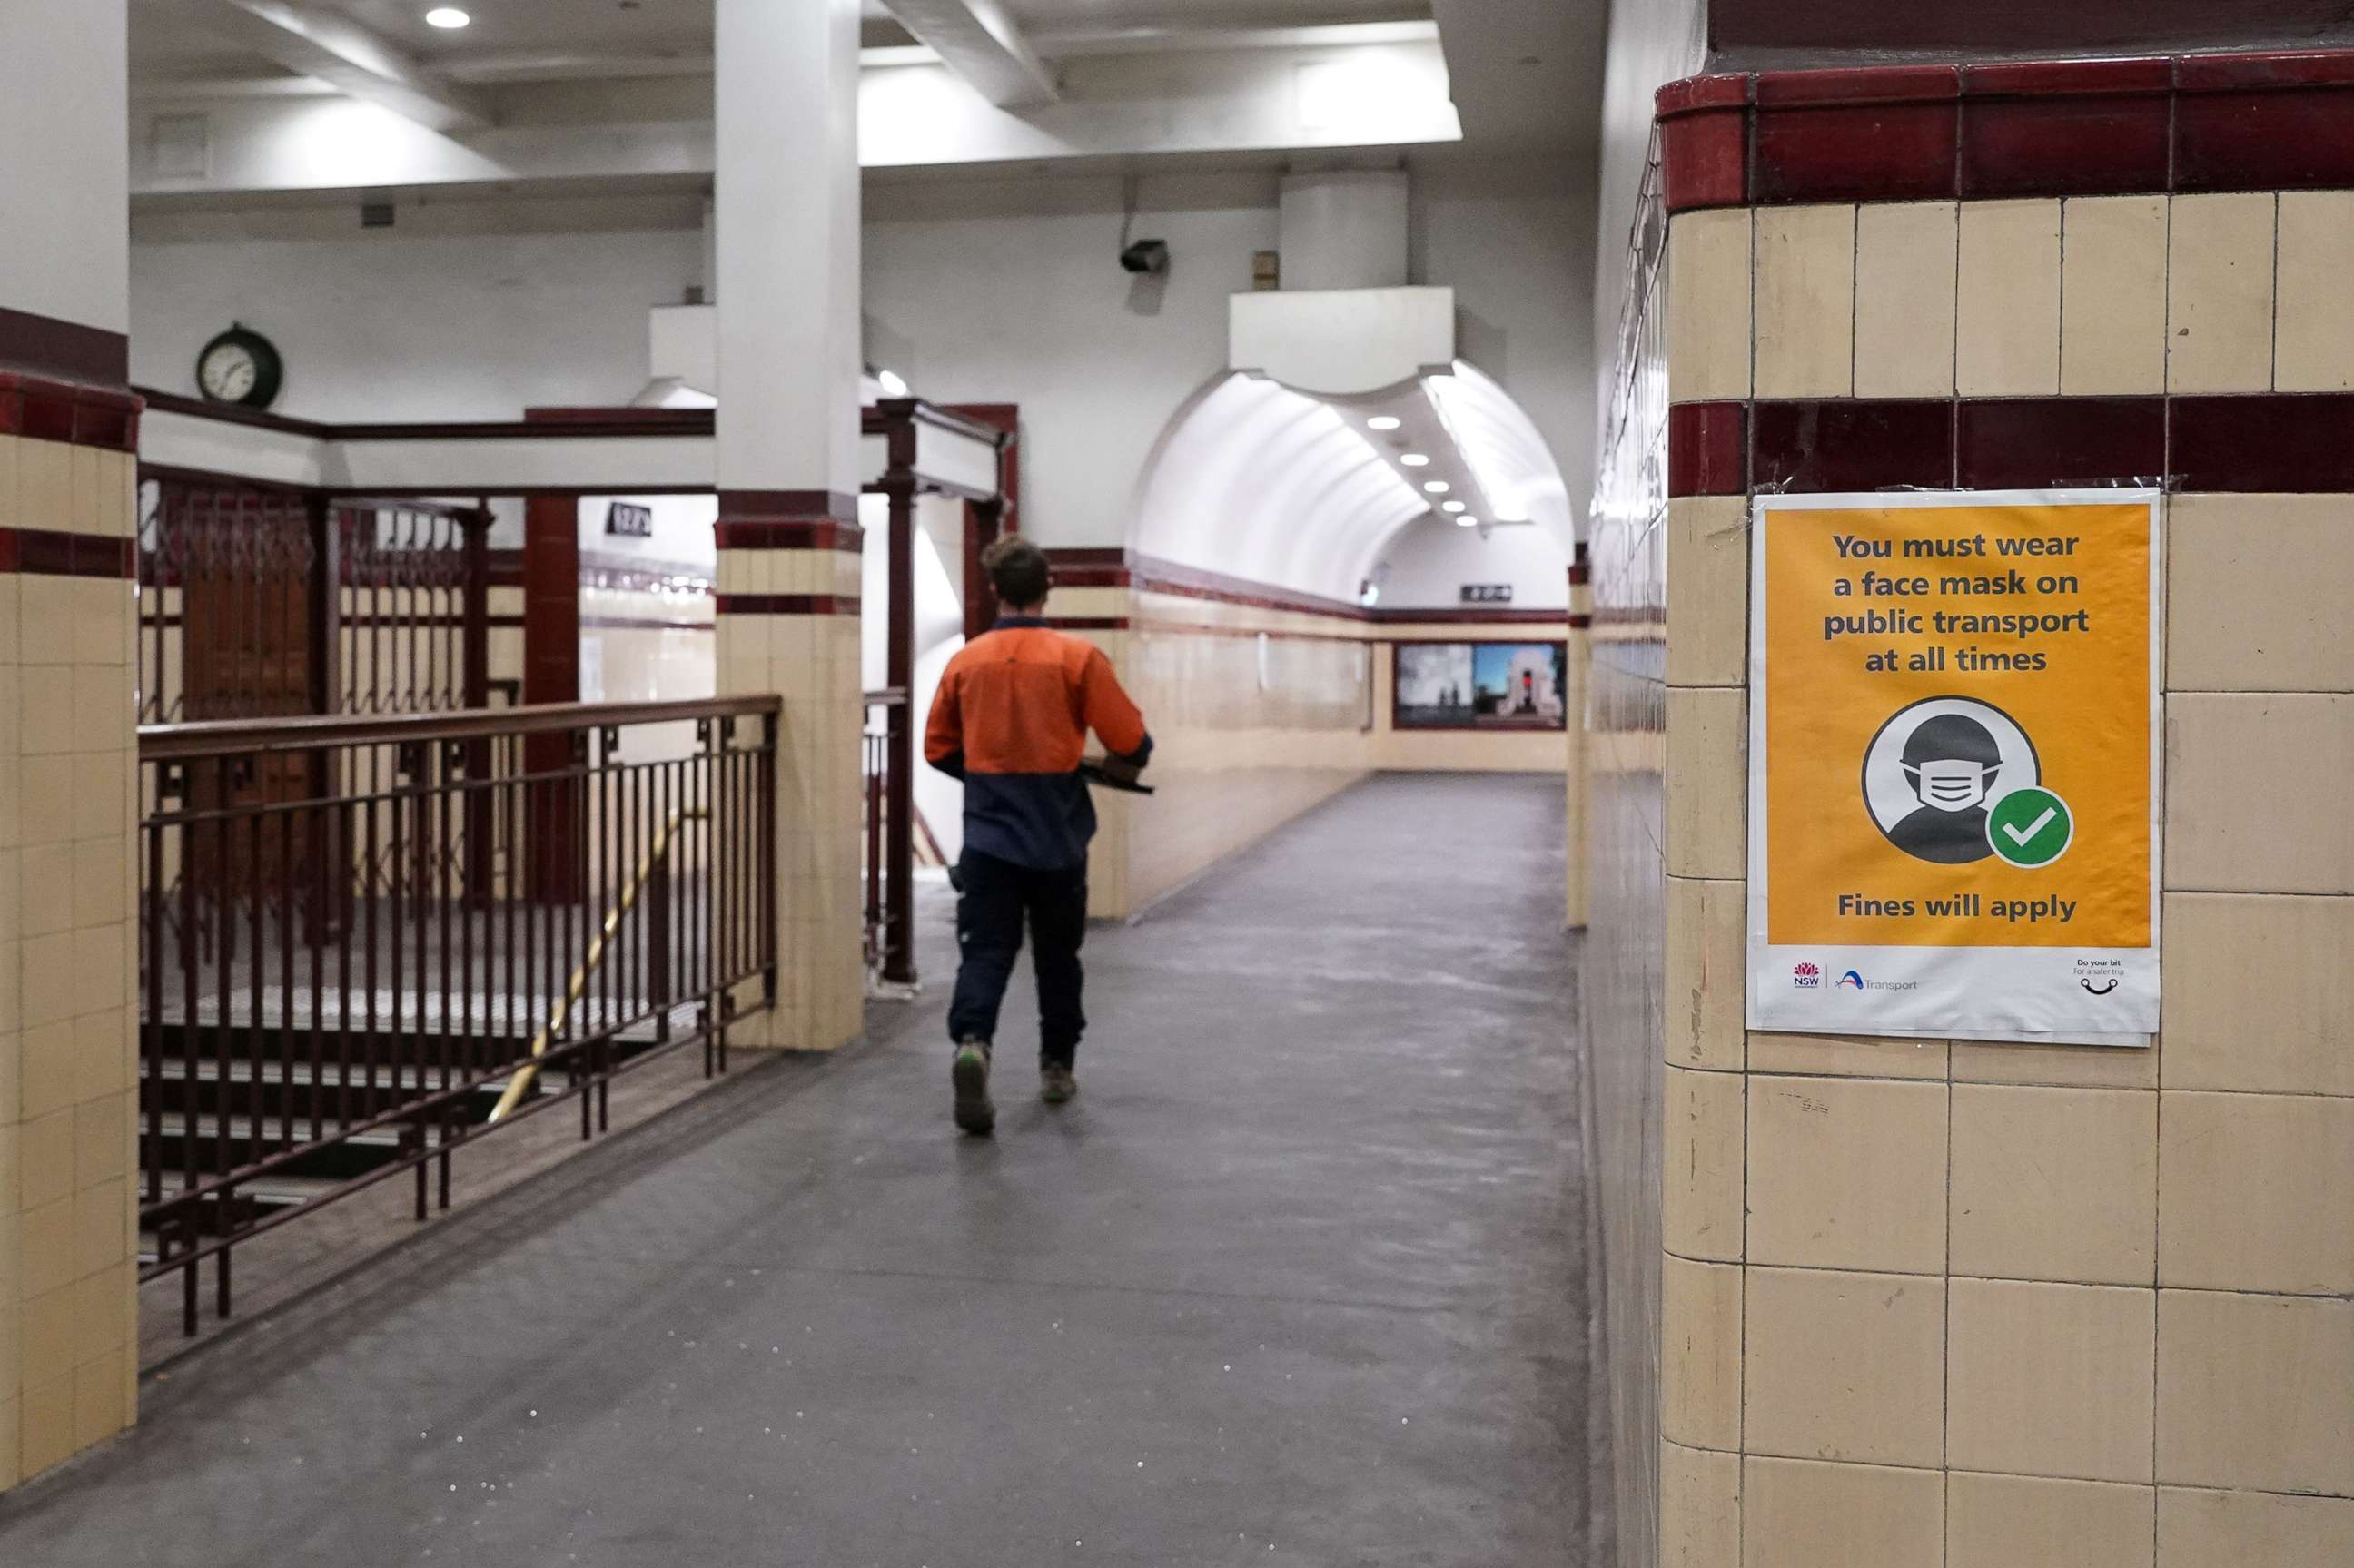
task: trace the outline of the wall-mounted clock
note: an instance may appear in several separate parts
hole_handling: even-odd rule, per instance
[[[278,394],[282,381],[282,362],[275,346],[264,337],[235,323],[230,328],[211,339],[201,351],[196,365],[196,381],[203,397],[209,401],[267,409]]]

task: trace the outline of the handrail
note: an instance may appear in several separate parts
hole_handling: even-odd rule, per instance
[[[564,998],[531,1042],[528,1063],[516,1071],[486,1120],[494,1125],[512,1112],[537,1076],[539,1065],[556,1033],[562,1029],[572,1010],[585,993],[588,981],[601,962],[622,920],[635,906],[657,863],[667,857],[672,838],[684,821],[710,820],[708,810],[683,808],[673,812],[640,863],[616,905],[605,916],[580,965],[571,972]]]
[[[710,718],[773,716],[781,711],[781,696],[769,694],[718,698],[629,703],[540,704],[506,708],[365,716],[324,715],[291,718],[215,720],[138,726],[139,754],[143,761],[182,760],[222,755],[249,755],[314,750],[333,747],[472,739]]]

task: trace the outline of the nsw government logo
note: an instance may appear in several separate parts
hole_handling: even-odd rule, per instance
[[[1811,962],[1801,962],[1795,966],[1793,971],[1793,985],[1799,989],[1817,989],[1820,986],[1821,973],[1818,966]]]

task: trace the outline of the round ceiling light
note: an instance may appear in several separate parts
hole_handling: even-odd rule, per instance
[[[1378,431],[1385,431],[1396,429],[1400,427],[1401,421],[1397,417],[1385,415],[1377,415],[1367,418],[1366,423],[1368,429]]]
[[[445,30],[452,30],[463,28],[470,25],[472,17],[465,10],[453,6],[437,6],[426,12],[424,19],[429,26]]]
[[[1410,452],[1402,455],[1399,460],[1402,465],[1411,468],[1427,467],[1431,460],[1427,455],[1416,452]]]
[[[1449,482],[1443,480],[1432,480],[1424,482],[1423,488],[1426,493],[1444,494],[1451,489]]]

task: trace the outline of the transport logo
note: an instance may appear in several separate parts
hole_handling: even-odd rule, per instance
[[[1857,970],[1850,969],[1841,976],[1838,983],[1839,989],[1853,989],[1860,991],[1865,989],[1864,981]]]

